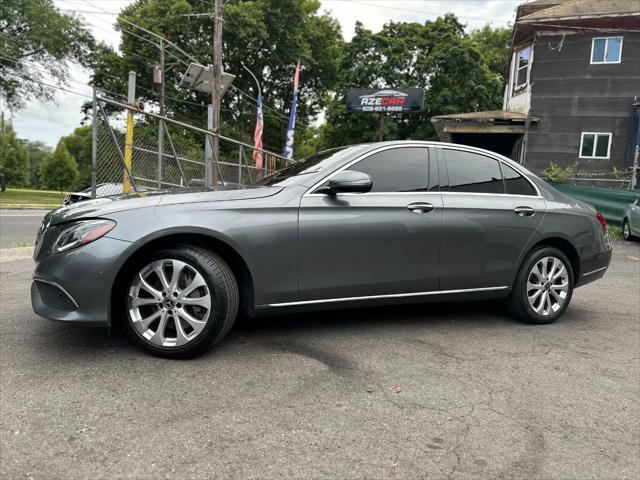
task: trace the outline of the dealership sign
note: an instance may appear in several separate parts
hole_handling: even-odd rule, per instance
[[[424,90],[419,88],[414,88],[392,89],[387,88],[385,89],[352,89],[347,92],[347,110],[353,112],[417,112],[422,110],[424,95]]]

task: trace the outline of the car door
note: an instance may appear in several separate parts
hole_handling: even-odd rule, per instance
[[[367,173],[372,179],[373,187],[369,193],[322,194],[317,191],[322,189],[328,179],[305,194],[301,200],[299,220],[299,266],[300,300],[306,301],[425,292],[438,290],[438,260],[442,222],[442,201],[437,189],[437,162],[435,158],[430,159],[428,146],[406,146],[389,147],[367,154],[357,161],[342,168]]]
[[[443,160],[440,175],[445,184],[441,186],[443,205],[443,237],[440,262],[440,290],[492,289],[511,286],[519,259],[525,246],[536,230],[546,211],[546,204],[535,186],[519,172],[505,162],[475,151],[452,147],[438,149],[438,154]]]

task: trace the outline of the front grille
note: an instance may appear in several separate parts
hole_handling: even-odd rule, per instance
[[[35,280],[32,285],[32,293],[38,294],[45,306],[50,309],[62,312],[68,312],[77,310],[77,307],[73,300],[63,291],[58,287],[54,285]]]

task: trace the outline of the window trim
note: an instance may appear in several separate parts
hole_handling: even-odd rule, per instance
[[[579,149],[579,159],[595,159],[606,160],[610,159],[611,148],[612,142],[612,132],[581,132],[581,137]],[[608,144],[607,155],[606,157],[593,155],[589,156],[583,156],[582,154],[583,146],[585,135],[595,135],[593,148],[591,153],[595,154],[596,149],[597,145],[597,136],[608,136]]]
[[[307,189],[301,198],[308,197],[326,197],[327,193],[315,193],[314,191],[337,174],[347,169],[354,164],[372,155],[389,149],[398,148],[419,147],[431,149],[437,155],[438,163],[444,162],[444,155],[442,150],[447,149],[476,153],[494,159],[511,167],[522,175],[534,188],[536,195],[520,195],[504,193],[500,194],[492,193],[458,192],[443,191],[425,192],[379,192],[357,193],[340,193],[335,196],[345,196],[356,195],[360,196],[381,195],[465,195],[514,197],[525,198],[543,198],[539,187],[528,177],[528,173],[522,170],[518,164],[511,165],[498,155],[490,152],[480,151],[475,150],[475,149],[454,144],[409,143],[411,144],[391,145],[378,148],[364,154],[348,162],[327,175]]]
[[[520,93],[527,88],[530,82],[530,67],[532,62],[533,48],[531,44],[518,50],[514,54],[514,73],[513,90],[513,94]],[[527,49],[530,50],[529,54],[529,58],[526,67],[519,67],[519,53]],[[517,84],[518,79],[520,70],[526,68],[527,70],[526,78],[525,83]]]
[[[592,41],[590,57],[590,64],[596,65],[611,64],[620,64],[621,60],[624,38],[621,34],[620,36],[592,37]],[[609,39],[613,39],[618,37],[620,40],[620,48],[618,57],[617,61],[606,61],[609,45]],[[593,58],[595,43],[596,40],[605,40],[605,49],[604,54],[603,61],[594,61]]]

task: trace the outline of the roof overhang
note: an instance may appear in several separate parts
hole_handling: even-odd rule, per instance
[[[529,18],[525,17],[517,20],[514,28],[513,45],[515,49],[533,39],[536,33],[541,31],[550,32],[556,31],[564,33],[574,31],[577,33],[591,32],[596,33],[631,31],[637,31],[640,23],[640,13],[634,14],[625,13],[627,14],[610,14],[606,16],[595,17],[586,15],[584,16],[576,15],[550,19],[544,18]]]
[[[504,110],[496,111],[472,112],[448,115],[437,116],[430,118],[440,139],[446,139],[446,134],[465,133],[488,134],[524,134],[525,132],[527,123],[533,123],[537,122],[537,118],[529,117],[523,113]]]

